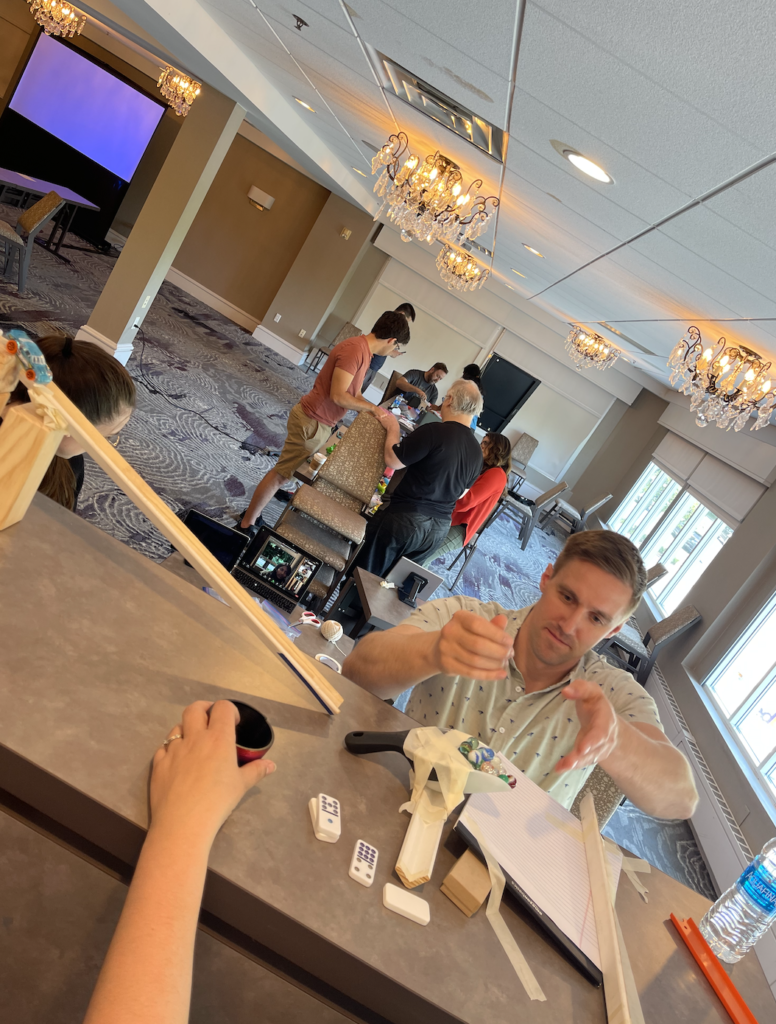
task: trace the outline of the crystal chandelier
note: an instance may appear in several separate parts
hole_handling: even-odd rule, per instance
[[[442,278],[447,284],[449,290],[458,290],[462,291],[473,290],[482,286],[490,274],[490,270],[481,264],[469,254],[456,249],[446,243],[437,256],[436,265],[440,272]]]
[[[163,96],[178,115],[185,117],[189,111],[193,102],[201,94],[201,84],[193,80],[188,76],[167,65],[162,71],[157,84]]]
[[[86,16],[70,4],[55,0],[27,0],[34,18],[43,29],[46,35],[62,36],[64,38],[71,38],[75,35],[80,35],[86,23]]]
[[[593,368],[600,370],[605,370],[613,365],[620,354],[620,350],[602,336],[579,327],[572,327],[566,341],[565,346],[578,370]]]
[[[720,428],[741,431],[755,411],[758,416],[751,429],[756,430],[766,426],[776,405],[776,388],[769,374],[771,362],[764,362],[759,354],[742,346],[730,346],[723,336],[704,350],[700,330],[692,325],[670,354],[668,365],[672,370],[670,384],[691,397],[691,409],[696,412],[696,425],[703,427],[715,421]]]
[[[372,161],[372,174],[382,170],[373,191],[384,200],[374,219],[387,210],[387,218],[400,228],[402,240],[408,242],[415,238],[430,244],[439,241],[460,245],[467,240],[476,238],[485,231],[499,203],[496,197],[484,197],[476,193],[483,184],[482,178],[474,180],[464,192],[463,175],[458,165],[439,152],[428,156],[422,161],[409,151],[409,139],[403,131],[391,136]]]

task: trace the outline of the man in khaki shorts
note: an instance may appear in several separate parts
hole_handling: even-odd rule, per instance
[[[276,466],[267,472],[258,485],[238,527],[245,532],[253,534],[261,523],[261,513],[278,489],[286,487],[290,482],[296,469],[313,453],[319,450],[328,439],[333,428],[347,410],[370,411],[381,417],[387,413],[360,396],[361,386],[373,355],[390,355],[397,346],[404,346],[409,342],[410,334],[406,317],[394,310],[382,314],[369,334],[346,339],[335,346],[317,376],[314,387],[290,410],[287,427],[287,437]]]

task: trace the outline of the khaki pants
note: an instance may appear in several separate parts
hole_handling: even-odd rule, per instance
[[[309,417],[305,413],[298,402],[290,411],[287,426],[287,437],[275,468],[276,472],[284,479],[291,480],[296,469],[323,446],[330,436],[332,428]]]

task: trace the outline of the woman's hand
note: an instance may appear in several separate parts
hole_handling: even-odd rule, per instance
[[[240,714],[233,703],[223,700],[216,702],[198,701],[188,706],[183,713],[182,722],[171,730],[167,737],[180,736],[158,750],[154,758],[150,789],[151,819],[150,832],[162,829],[182,830],[191,836],[211,843],[220,827],[248,790],[277,768],[273,762],[262,758],[238,768],[235,745],[235,731]]]

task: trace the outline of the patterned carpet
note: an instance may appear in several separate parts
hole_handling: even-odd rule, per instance
[[[245,506],[253,488],[275,459],[259,452],[281,445],[289,409],[311,385],[311,377],[255,340],[247,332],[171,284],[165,283],[151,306],[128,366],[138,389],[137,410],[121,435],[120,451],[175,512],[194,507],[229,524]],[[42,248],[35,248],[25,296],[19,296],[14,285],[0,281],[0,326],[18,324],[34,337],[50,333],[74,333],[88,318],[115,261],[110,256],[68,248],[62,251],[72,262],[67,265]],[[455,591],[519,609],[539,597],[538,582],[545,567],[554,560],[562,544],[555,538],[535,530],[525,552],[520,550],[515,526],[502,518],[485,534]],[[612,819],[606,831],[617,842],[702,893],[714,897],[709,874],[687,823],[652,820],[627,803]],[[157,562],[170,555],[170,545],[87,455],[86,478],[78,514]],[[284,507],[273,499],[264,517],[271,525]],[[19,211],[0,205],[0,218],[14,224]]]

